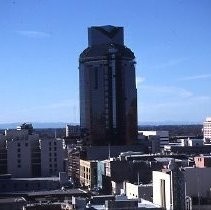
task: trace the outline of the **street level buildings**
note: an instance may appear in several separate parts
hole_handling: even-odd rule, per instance
[[[89,138],[87,144],[96,145],[124,145],[134,143],[137,138],[137,92],[135,80],[135,57],[133,52],[124,45],[123,27],[108,26],[90,27],[88,30],[88,47],[80,54],[79,63],[80,93],[80,123],[82,128],[87,130],[89,134]]]
[[[147,136],[149,139],[153,137],[157,137],[158,138],[153,140],[155,141],[159,141],[160,149],[163,149],[165,145],[168,145],[169,143],[169,132],[167,131],[138,131],[138,136]]]

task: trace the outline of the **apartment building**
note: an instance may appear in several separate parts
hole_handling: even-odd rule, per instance
[[[63,139],[40,139],[38,134],[33,133],[33,128],[31,124],[23,124],[20,126],[18,126],[16,130],[5,130],[5,134],[0,134],[0,173],[4,174],[8,173],[17,178],[20,177],[24,178],[28,177],[53,176],[57,176],[59,173],[64,171],[64,161],[65,147]]]
[[[44,140],[40,140],[41,159],[41,175],[44,176],[58,176],[59,172],[63,172],[64,170],[64,140],[62,139],[42,139]]]

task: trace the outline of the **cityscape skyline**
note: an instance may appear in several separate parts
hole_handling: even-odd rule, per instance
[[[200,1],[135,1],[131,4],[114,1],[110,7],[109,1],[96,2],[69,1],[65,0],[60,3],[48,0],[44,1],[0,1],[0,23],[1,45],[0,54],[1,58],[0,65],[0,71],[3,76],[0,87],[2,98],[0,106],[0,123],[13,122],[79,122],[79,86],[78,61],[80,53],[87,44],[87,28],[91,26],[111,25],[125,27],[125,43],[132,49],[136,56],[136,76],[138,92],[138,122],[187,121],[202,123],[207,116],[211,115],[210,109],[211,105],[210,85],[211,47],[210,39],[211,31],[209,25],[211,2],[206,0]]]

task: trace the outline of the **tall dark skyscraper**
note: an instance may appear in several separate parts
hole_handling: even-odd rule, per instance
[[[88,28],[88,47],[80,55],[79,61],[80,95],[80,119],[81,127],[87,129],[89,133],[89,140],[88,144],[97,145],[124,145],[134,143],[137,137],[137,92],[135,80],[135,57],[133,52],[128,48],[124,46],[124,42],[123,27],[116,27],[108,25],[109,26],[92,27]]]

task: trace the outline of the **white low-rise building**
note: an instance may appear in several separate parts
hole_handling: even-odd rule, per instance
[[[204,144],[203,139],[188,139],[188,146],[203,146]]]
[[[211,117],[207,117],[204,123],[203,124],[203,130],[204,140],[207,140],[205,139],[210,140],[211,140]]]
[[[163,149],[164,147],[164,145],[168,145],[169,143],[169,131],[138,131],[138,139],[140,134],[141,137],[141,135],[148,136],[148,137],[151,136],[158,136],[160,141],[160,148]]]
[[[139,184],[134,184],[127,182],[125,184],[125,193],[128,199],[142,199],[140,198],[145,199],[151,201],[152,201],[153,193],[153,189],[152,184],[144,184],[146,185],[141,184],[137,185]]]
[[[162,172],[158,171],[153,171],[153,203],[159,205],[165,209],[168,210],[176,209],[180,210],[184,210],[185,208],[185,186],[184,175],[180,169],[174,168],[174,167],[173,163],[172,165],[170,164],[168,169],[163,170]]]

